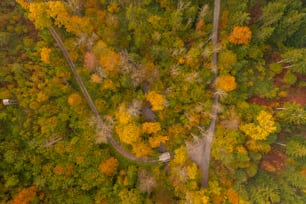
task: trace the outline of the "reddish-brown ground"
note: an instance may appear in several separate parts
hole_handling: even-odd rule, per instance
[[[271,151],[263,157],[263,158],[260,164],[260,168],[270,173],[280,173],[281,170],[285,168],[286,164],[286,156],[284,152],[277,147],[272,147]]]
[[[251,8],[250,13],[250,18],[251,16],[250,24],[252,24],[256,23],[259,19],[261,15],[262,11],[261,13],[261,6],[262,6],[260,2],[258,2]]]

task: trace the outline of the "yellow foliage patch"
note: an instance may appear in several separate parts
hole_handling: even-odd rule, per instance
[[[69,105],[74,107],[80,105],[82,101],[82,97],[77,93],[72,93],[68,98],[68,103]]]
[[[187,151],[185,147],[183,146],[181,146],[181,147],[175,150],[175,154],[173,159],[172,162],[176,165],[182,165],[186,162],[188,157],[187,155]]]
[[[107,79],[103,81],[103,89],[108,90],[108,89],[111,90],[115,90],[115,88],[116,88],[114,83],[111,81],[113,80]]]
[[[195,163],[190,164],[192,165],[187,166],[187,174],[190,179],[196,179],[198,175],[198,169]]]
[[[150,134],[155,133],[161,130],[161,127],[159,122],[146,122],[142,124],[142,129],[143,133],[147,133]]]
[[[16,0],[18,4],[19,3],[20,4],[22,8],[27,9],[29,8],[29,2],[28,2],[25,0]]]
[[[117,3],[113,2],[107,7],[108,12],[113,13],[117,13],[121,10],[120,9]]]
[[[149,145],[143,142],[138,142],[134,144],[133,143],[133,147],[132,151],[136,156],[137,157],[144,157],[152,153],[153,152]]]
[[[42,48],[41,47],[40,52],[42,62],[46,63],[47,64],[51,63],[50,62],[50,54],[52,50],[49,48],[44,48],[46,47]]]
[[[262,110],[256,118],[258,122],[259,126],[254,123],[243,124],[240,126],[240,130],[244,132],[244,133],[252,138],[252,139],[257,140],[265,140],[269,134],[270,134],[276,131],[276,126],[274,121],[272,115]]]
[[[236,147],[236,151],[241,154],[247,154],[247,150],[246,149],[243,145],[240,145]]]
[[[131,120],[131,116],[127,113],[126,108],[124,104],[121,104],[119,108],[119,110],[117,114],[116,113],[116,117],[118,120],[119,124],[128,124]]]
[[[166,143],[164,142],[168,141],[169,138],[166,136],[156,136],[154,137],[150,137],[149,139],[149,143],[152,148],[155,148],[160,146],[160,143]]]
[[[150,103],[152,106],[152,110],[154,111],[163,110],[164,108],[165,99],[163,95],[159,94],[154,91],[151,91],[147,93],[146,98]]]
[[[122,142],[124,142],[128,144],[134,144],[139,138],[141,134],[141,128],[137,125],[133,123],[131,123],[124,125],[120,125],[116,126],[115,130],[119,137]]]

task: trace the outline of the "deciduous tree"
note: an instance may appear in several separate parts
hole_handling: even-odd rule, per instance
[[[102,162],[101,163],[99,166],[99,170],[103,173],[109,176],[114,175],[116,173],[118,166],[118,160],[116,158],[112,157],[110,157],[110,158]]]
[[[229,37],[229,41],[234,44],[249,44],[252,36],[252,33],[248,26],[235,26],[232,32]]]

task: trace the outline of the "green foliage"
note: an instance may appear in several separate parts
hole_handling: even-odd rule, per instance
[[[277,203],[281,201],[280,192],[279,188],[277,184],[273,178],[269,175],[263,172],[261,172],[254,178],[254,182],[250,185],[249,189],[250,193],[250,200],[255,203],[257,204],[273,202],[271,203]]]
[[[286,154],[295,158],[304,158],[306,155],[306,145],[302,137],[301,138],[293,139],[289,141],[286,145]]]
[[[127,190],[125,189],[119,193],[119,198],[120,196],[121,202],[123,204],[131,204],[129,203],[138,204],[142,204],[143,202],[143,197],[141,195],[140,191],[136,190],[137,189]]]
[[[287,72],[284,77],[284,80],[287,84],[291,85],[295,84],[296,80],[297,82],[297,77],[292,73],[291,72]]]
[[[277,116],[281,121],[282,122],[286,124],[298,125],[302,125],[306,124],[306,113],[305,109],[302,105],[294,103],[285,103],[283,109],[282,109],[277,112]]]
[[[288,49],[282,56],[285,62],[292,64],[290,69],[295,72],[299,73],[304,74],[306,73],[306,62],[305,64],[306,49],[304,48],[300,48],[302,49]]]
[[[274,72],[276,74],[280,74],[282,72],[283,68],[281,64],[277,63],[273,63],[269,65],[270,70]]]

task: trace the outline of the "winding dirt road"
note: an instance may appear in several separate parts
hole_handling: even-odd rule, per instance
[[[213,107],[211,112],[212,118],[210,125],[206,133],[199,142],[195,144],[191,144],[187,145],[188,152],[190,157],[194,162],[198,164],[202,171],[203,175],[202,183],[202,187],[206,188],[208,181],[209,169],[211,148],[212,142],[214,138],[215,127],[217,118],[219,102],[219,96],[215,95],[213,99]],[[98,122],[98,126],[103,122],[100,115],[79,74],[77,73],[75,65],[70,57],[68,52],[61,39],[61,38],[53,27],[48,27],[49,30],[52,36],[57,43],[70,68],[87,102],[96,118]],[[214,0],[214,15],[213,19],[212,42],[213,46],[212,65],[212,71],[214,74],[214,78],[216,79],[218,75],[217,58],[218,54],[217,53],[218,31],[220,11],[220,0]],[[112,137],[108,135],[107,139],[110,144],[116,149],[116,151],[126,158],[133,161],[139,162],[152,163],[159,161],[154,159],[148,158],[138,158],[134,155],[122,148],[122,146]]]
[[[80,88],[82,93],[86,100],[91,110],[96,118],[98,127],[101,127],[102,120],[100,115],[97,109],[80,76],[77,72],[76,69],[75,65],[72,60],[61,38],[53,27],[48,27],[49,30],[52,36],[56,42],[68,64]],[[158,162],[160,161],[155,159],[149,158],[139,158],[122,148],[122,147],[115,139],[108,135],[107,140],[113,147],[116,151],[124,157],[132,161],[138,162],[149,163],[153,163]]]

